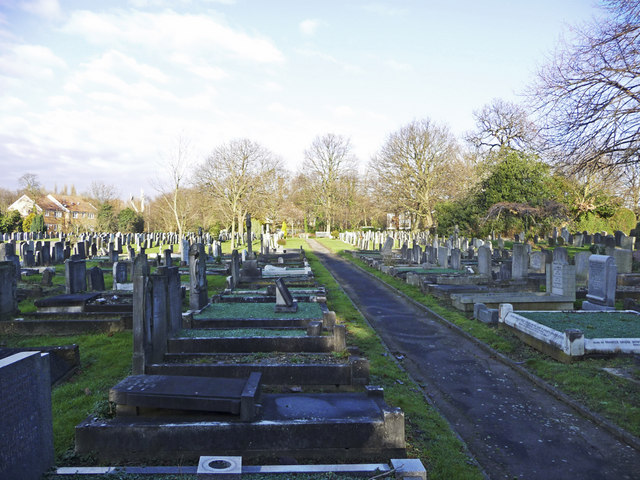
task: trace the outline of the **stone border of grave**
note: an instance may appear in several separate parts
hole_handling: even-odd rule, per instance
[[[162,467],[61,467],[56,469],[55,474],[60,476],[83,475],[102,475],[116,473],[122,474],[155,475],[173,475],[178,474],[189,475],[198,474],[198,479],[203,478],[221,479],[223,475],[238,475],[238,478],[258,474],[302,474],[323,476],[329,473],[338,474],[348,474],[366,477],[382,474],[386,476],[395,475],[396,480],[426,480],[427,476],[425,467],[419,459],[390,459],[389,463],[365,464],[329,464],[307,465],[242,465],[242,457],[210,456],[201,456],[197,467],[188,465],[177,467],[168,466]],[[213,473],[206,467],[217,461],[223,468]]]
[[[514,312],[512,304],[499,304],[498,323],[510,327],[526,343],[562,362],[569,362],[589,356],[598,355],[640,354],[640,338],[587,338],[581,330],[575,329],[568,329],[562,332],[536,322],[526,317],[527,311]],[[622,312],[635,314],[640,316],[638,312],[628,310],[624,311],[600,311],[601,315],[614,314]],[[588,314],[594,312],[584,311],[573,311],[577,314]]]

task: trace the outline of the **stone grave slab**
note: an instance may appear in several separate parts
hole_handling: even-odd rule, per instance
[[[405,456],[405,440],[404,413],[398,408],[390,407],[385,403],[382,388],[366,387],[366,393],[264,394],[262,400],[263,410],[255,422],[229,421],[228,416],[222,419],[207,414],[161,417],[118,417],[107,421],[90,417],[76,427],[76,453],[81,454],[95,454],[100,461],[122,461],[161,458],[174,461],[215,453],[219,455],[242,455],[245,459],[276,454],[310,458],[319,455],[334,455],[344,459],[365,456],[396,458]]]
[[[117,404],[119,411],[130,412],[129,408],[121,408],[121,406],[134,407],[138,413],[140,407],[177,410],[188,410],[205,411],[238,415],[244,421],[252,421],[258,413],[261,390],[261,373],[254,372],[247,378],[200,377],[194,376],[166,375],[133,375],[126,378],[113,387],[109,393],[109,400]]]
[[[34,303],[39,312],[51,313],[58,312],[83,312],[85,308],[86,303],[100,296],[100,293],[90,292],[92,293],[78,293],[64,294],[35,300]]]

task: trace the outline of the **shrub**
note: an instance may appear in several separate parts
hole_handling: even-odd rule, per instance
[[[633,229],[636,222],[636,217],[633,211],[627,208],[622,207],[622,208],[617,209],[613,215],[609,220],[609,224],[612,231],[618,230],[622,231],[627,234]]]

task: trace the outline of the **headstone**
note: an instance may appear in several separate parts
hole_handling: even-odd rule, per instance
[[[208,289],[206,273],[206,256],[203,243],[195,243],[189,249],[190,292],[190,309],[199,311],[207,305],[208,301]]]
[[[592,252],[577,252],[574,257],[574,261],[576,268],[576,285],[581,286],[587,285],[589,270],[589,260],[592,255]]]
[[[483,276],[491,278],[492,273],[491,264],[491,253],[490,249],[486,246],[482,246],[478,248],[478,273]]]
[[[525,245],[521,243],[514,243],[512,250],[512,270],[511,274],[512,278],[517,279],[527,278],[528,270],[529,257]]]
[[[276,288],[276,299],[275,312],[297,312],[298,304],[293,298],[286,285],[282,278],[278,278],[275,282]]]
[[[249,255],[249,259],[253,257],[252,246],[252,228],[251,215],[247,212],[246,219],[246,223],[247,245],[247,250]]]
[[[42,274],[41,285],[44,286],[51,287],[53,278],[56,274],[55,269],[53,268],[47,268],[43,270]]]
[[[614,257],[616,267],[618,273],[631,273],[632,269],[632,251],[627,249],[619,248],[615,248],[613,249],[608,249],[609,254]]]
[[[575,285],[575,266],[571,265],[560,260],[551,262],[551,267],[547,273],[547,277],[551,276],[549,284],[550,288],[547,291],[552,294],[570,298],[575,301],[576,290]]]
[[[87,291],[86,278],[86,261],[81,259],[74,255],[69,259],[65,261],[65,277],[66,293],[69,294]]]
[[[536,273],[545,273],[546,269],[546,261],[547,257],[545,253],[541,251],[532,252],[532,253],[529,257],[529,267],[531,272]]]
[[[462,269],[461,268],[461,252],[459,249],[455,248],[451,251],[450,261],[451,265],[451,269],[458,270]]]
[[[8,319],[17,312],[18,308],[17,299],[17,282],[15,272],[15,264],[10,261],[0,261],[0,320]]]
[[[128,277],[128,267],[126,263],[118,261],[113,263],[112,271],[114,284],[116,283],[120,284],[127,283]]]
[[[99,266],[95,266],[87,270],[87,283],[89,291],[104,291],[105,289],[104,275],[102,270]]]
[[[2,405],[2,435],[0,435],[0,478],[4,479],[39,480],[53,464],[54,458],[50,369],[49,354],[38,352],[22,352],[0,359],[0,405]]]
[[[617,271],[615,262],[612,257],[603,255],[592,255],[589,259],[589,275],[587,299],[584,301],[582,306],[583,310],[614,310],[615,294],[617,278]]]

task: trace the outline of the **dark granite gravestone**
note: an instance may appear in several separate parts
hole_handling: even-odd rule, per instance
[[[127,283],[128,277],[127,272],[128,274],[128,267],[126,263],[117,261],[113,263],[112,271],[113,273],[113,279],[114,283]]]
[[[282,278],[278,278],[275,282],[276,288],[276,299],[275,312],[297,312],[298,306],[297,302],[296,302],[285,284],[284,280]]]
[[[46,266],[51,265],[52,261],[51,257],[50,246],[49,242],[44,242],[42,247],[41,250],[41,261],[42,265]]]
[[[31,267],[35,266],[35,259],[34,252],[31,250],[26,250],[23,259],[25,267]]]
[[[111,389],[109,395],[109,400],[116,403],[118,414],[138,414],[140,408],[205,411],[238,415],[244,421],[252,421],[260,411],[261,373],[254,372],[247,378],[235,378],[159,375],[139,375],[129,376]]]
[[[252,229],[251,214],[247,213],[246,218],[246,223],[247,245],[247,249],[249,257],[251,260],[253,258],[252,245]]]
[[[86,259],[86,256],[85,243],[81,241],[80,241],[76,244],[75,248],[76,254],[82,259]]]
[[[15,266],[13,262],[9,261],[2,261],[0,264],[0,320],[7,319],[11,317],[18,310],[17,297],[17,283],[15,273]]]
[[[74,255],[69,259],[65,261],[65,279],[66,293],[68,294],[87,291],[86,278],[86,261],[81,259]]]
[[[105,289],[104,275],[102,270],[99,266],[95,266],[87,271],[87,282],[89,291],[104,291]]]
[[[165,249],[163,253],[164,254],[163,265],[169,267],[173,266],[172,265],[172,251],[169,249]]]
[[[21,352],[0,360],[0,405],[2,405],[2,435],[0,435],[0,478],[5,479],[38,480],[53,464],[54,459],[50,375],[48,354],[37,352]]]

